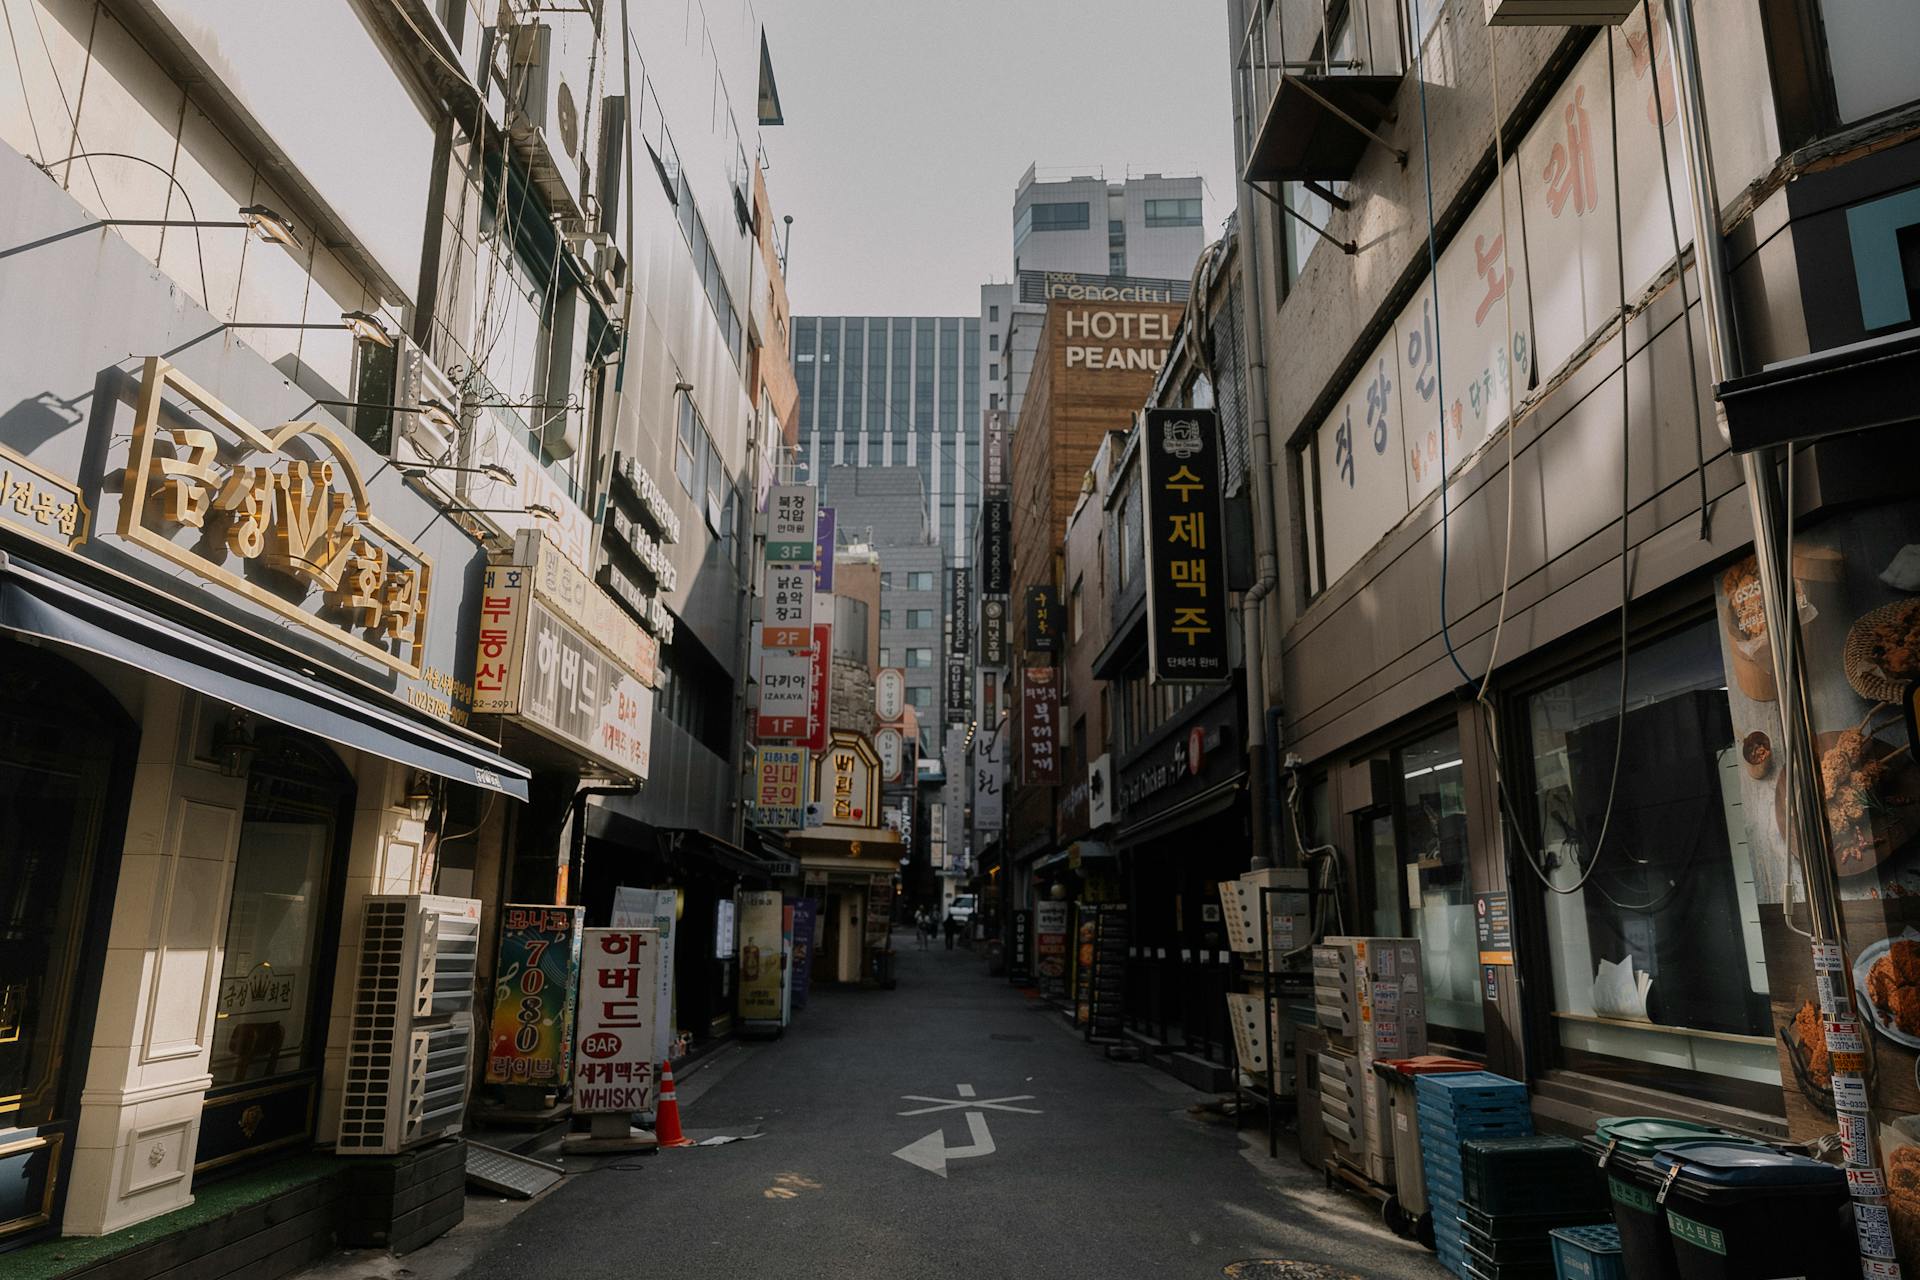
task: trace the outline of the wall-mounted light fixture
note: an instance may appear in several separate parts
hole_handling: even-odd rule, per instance
[[[343,311],[340,323],[322,322],[253,322],[231,321],[225,327],[232,329],[284,330],[348,330],[358,339],[369,341],[388,349],[395,346],[395,337],[378,317],[364,311]]]
[[[222,776],[241,777],[247,774],[258,749],[252,720],[248,713],[238,708],[232,708],[225,720],[215,727],[212,743],[215,757]]]
[[[433,779],[423,771],[416,770],[411,775],[403,803],[412,819],[424,822],[430,816],[435,797]]]

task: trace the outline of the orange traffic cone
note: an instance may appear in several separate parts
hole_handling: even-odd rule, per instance
[[[698,1145],[683,1134],[680,1123],[673,1075],[670,1062],[663,1062],[662,1067],[659,1096],[656,1107],[656,1135],[660,1147],[690,1147]]]

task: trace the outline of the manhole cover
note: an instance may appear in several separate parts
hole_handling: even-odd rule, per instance
[[[1271,1259],[1237,1261],[1224,1267],[1224,1274],[1234,1280],[1363,1280],[1358,1275],[1321,1263]]]
[[[1030,1035],[998,1033],[990,1034],[990,1040],[1005,1042],[1033,1042],[1034,1038]]]

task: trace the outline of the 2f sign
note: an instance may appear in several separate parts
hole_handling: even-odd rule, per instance
[[[768,563],[763,584],[765,610],[762,631],[762,647],[767,650],[804,650],[810,646],[815,579],[814,571],[810,566],[800,567]]]

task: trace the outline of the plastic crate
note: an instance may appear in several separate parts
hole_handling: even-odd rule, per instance
[[[1551,1233],[1556,1280],[1627,1280],[1624,1255],[1617,1227],[1611,1224],[1558,1228]]]
[[[1610,1208],[1604,1204],[1588,1209],[1559,1210],[1526,1214],[1493,1214],[1470,1202],[1463,1202],[1460,1212],[1463,1223],[1469,1231],[1494,1239],[1536,1238],[1544,1241],[1554,1229],[1610,1221]]]
[[[1460,1073],[1422,1075],[1416,1081],[1416,1094],[1421,1102],[1444,1102],[1448,1105],[1498,1103],[1508,1102],[1517,1097],[1524,1101],[1527,1095],[1525,1084],[1487,1071]]]
[[[1552,1214],[1560,1211],[1561,1223],[1577,1220],[1577,1215],[1592,1211],[1603,1216],[1608,1204],[1606,1186],[1597,1168],[1577,1142],[1569,1139],[1541,1136],[1467,1138],[1461,1145],[1462,1197],[1489,1214]]]

